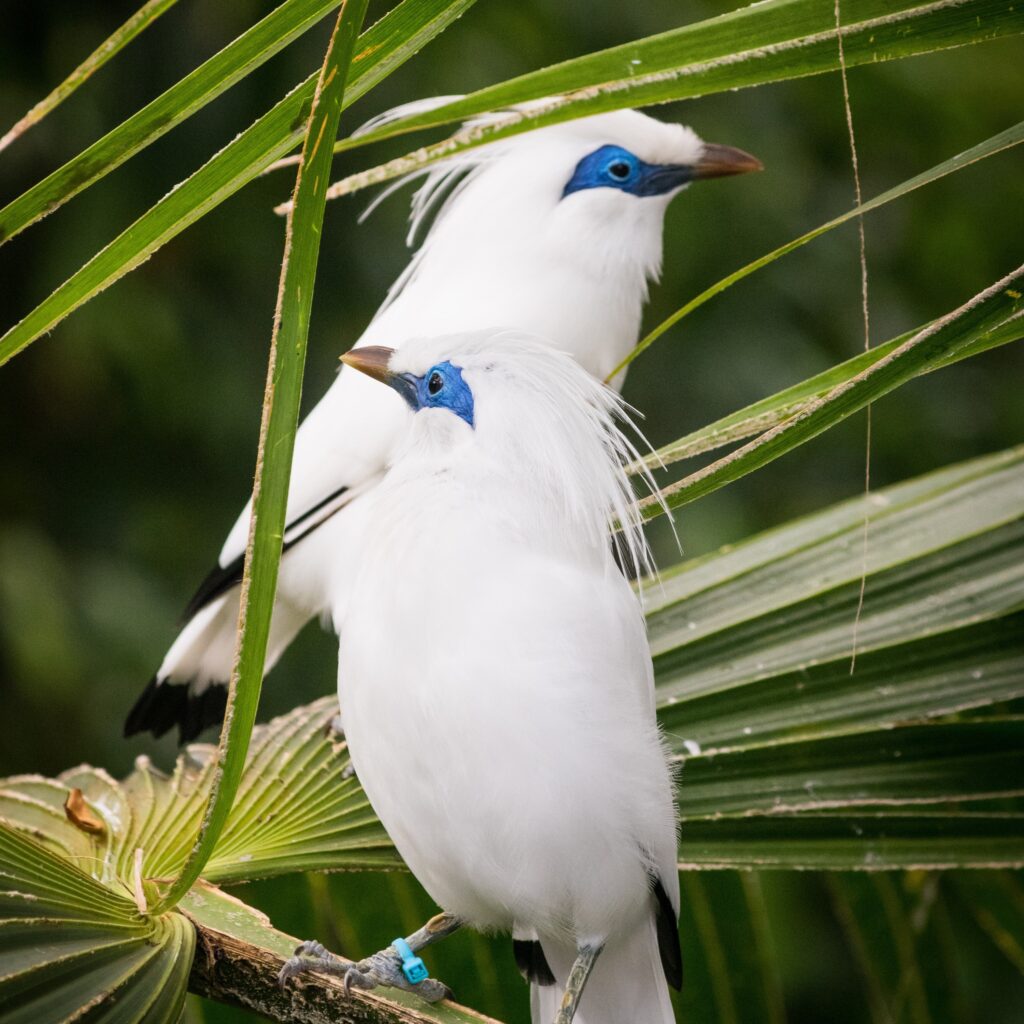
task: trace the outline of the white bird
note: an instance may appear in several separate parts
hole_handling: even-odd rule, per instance
[[[404,942],[414,951],[463,924],[485,931],[509,931],[517,940],[517,958],[531,975],[534,1024],[576,1020],[584,1024],[657,1024],[674,1020],[666,982],[681,983],[673,778],[655,719],[652,665],[639,601],[617,564],[608,538],[613,523],[623,524],[620,555],[646,566],[646,550],[624,463],[637,454],[614,423],[622,401],[565,354],[518,332],[480,333],[409,342],[399,351],[373,346],[343,356],[349,365],[391,385],[414,411],[387,475],[367,499],[374,523],[349,599],[335,613],[341,632],[338,684],[349,747],[365,792],[404,860],[444,913]],[[340,974],[360,988],[389,983],[440,998],[445,987],[404,981],[400,951],[392,947],[354,966],[310,942],[285,966],[281,982],[310,969]]]
[[[554,339],[596,377],[603,380],[636,344],[649,281],[658,277],[662,255],[663,216],[670,200],[692,180],[740,173],[760,168],[758,161],[740,150],[703,143],[690,128],[658,121],[635,111],[619,111],[542,129],[480,148],[432,169],[414,199],[411,236],[436,209],[429,234],[356,345],[487,328],[516,328]],[[378,484],[407,413],[398,397],[345,369],[298,430],[289,493],[283,555],[266,662],[268,672],[302,626],[349,586],[363,541],[367,497]],[[233,654],[243,560],[250,512],[247,504],[228,536],[218,561],[186,609],[183,628],[125,722],[125,736],[147,730],[158,736],[177,724],[182,743],[222,718]]]

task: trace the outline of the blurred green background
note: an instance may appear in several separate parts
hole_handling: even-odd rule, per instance
[[[173,639],[177,617],[213,560],[249,489],[284,231],[271,209],[291,189],[287,173],[257,180],[0,371],[0,754],[0,775],[33,770],[50,774],[83,760],[122,775],[141,752],[169,764],[174,741],[121,740],[123,715]],[[829,76],[659,108],[657,117],[688,122],[707,140],[741,146],[764,160],[764,174],[697,185],[676,201],[667,217],[664,280],[654,289],[646,323],[653,325],[707,284],[850,206],[853,188],[840,80]],[[645,432],[655,446],[858,352],[863,342],[855,226],[850,225],[775,264],[689,317],[634,365],[624,393],[646,416]],[[872,214],[866,223],[873,341],[880,342],[958,305],[1019,263],[1024,213],[1021,155],[1012,151]],[[329,28],[324,23],[195,117],[0,251],[0,328],[6,329],[147,207],[249,124],[320,61]],[[1009,126],[1020,118],[1024,63],[1018,38],[850,73],[864,196],[869,197]],[[347,130],[386,107],[421,96],[468,91],[530,69],[729,10],[730,4],[646,0],[640,3],[481,0],[459,23],[345,115]],[[0,202],[9,200],[166,88],[268,11],[272,3],[183,0],[50,117],[0,156]],[[878,487],[1024,438],[1024,351],[1011,345],[917,382],[873,410],[872,483]],[[404,263],[404,197],[393,197],[362,227],[355,222],[369,195],[329,203],[311,335],[304,408],[316,402]],[[860,491],[864,482],[865,424],[862,415],[740,483],[683,510],[676,521],[686,555],[696,555]],[[859,978],[856,955],[831,909],[829,884],[819,876],[767,875],[762,881],[790,1021],[880,1021]],[[410,879],[397,875],[286,879],[248,887],[244,897],[267,908],[280,928],[361,955],[414,926],[431,905]],[[5,4],[0,46],[0,129],[6,129],[132,12],[134,3],[49,0],[45,5]],[[462,935],[430,957],[436,973],[455,985],[460,1000],[508,1021],[526,1021],[526,997],[505,944]],[[1024,984],[955,899],[948,933],[955,939],[969,1019],[995,1022],[1024,1020]],[[261,718],[333,690],[336,644],[313,625],[267,680]],[[704,885],[714,918],[727,923],[740,895],[733,875]],[[336,176],[401,151],[399,146],[341,156]],[[193,1001],[194,1020],[241,1021],[247,1015]],[[653,536],[663,566],[679,558],[665,525]],[[923,883],[912,876],[889,881],[912,904]],[[699,977],[683,1001],[701,997]]]

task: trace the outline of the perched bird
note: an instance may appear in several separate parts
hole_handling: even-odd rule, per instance
[[[577,1021],[591,1024],[657,1024],[673,1020],[666,981],[680,985],[682,970],[676,925],[679,898],[673,780],[655,718],[652,665],[639,601],[616,562],[608,534],[619,523],[620,558],[646,566],[646,550],[623,463],[637,454],[614,423],[622,401],[566,354],[518,332],[480,332],[407,343],[401,350],[370,346],[345,355],[348,365],[390,385],[414,412],[386,476],[367,498],[374,524],[351,593],[335,616],[340,625],[339,690],[349,747],[367,797],[411,870],[444,912],[419,932],[354,966],[311,942],[284,966],[281,982],[310,969],[339,974],[358,987],[393,984],[439,998],[443,985],[407,982],[401,967],[413,952],[461,925],[512,932],[518,959],[532,981],[533,1024]]]
[[[656,279],[661,264],[663,217],[671,198],[693,180],[748,172],[761,166],[752,156],[729,147],[703,143],[689,128],[658,121],[636,111],[618,111],[545,128],[482,147],[431,169],[413,201],[412,233],[433,215],[429,233],[357,344],[494,327],[516,328],[554,339],[596,377],[603,380],[636,344],[649,280]],[[308,619],[325,613],[336,594],[348,587],[363,542],[365,499],[379,483],[407,413],[403,402],[358,374],[345,369],[301,426],[296,439],[277,596],[266,661],[267,672]],[[244,553],[250,510],[247,504],[228,536],[218,561],[186,608],[182,630],[126,720],[125,735],[148,730],[158,737],[176,725],[183,743],[222,718],[232,661]]]

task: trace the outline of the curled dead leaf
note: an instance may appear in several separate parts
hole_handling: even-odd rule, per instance
[[[69,821],[83,831],[95,835],[102,834],[105,830],[104,822],[96,814],[88,804],[79,788],[72,788],[69,793],[64,803],[64,810]]]

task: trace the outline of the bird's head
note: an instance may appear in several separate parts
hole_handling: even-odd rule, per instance
[[[643,563],[645,555],[631,488],[623,467],[638,455],[615,421],[629,418],[619,395],[587,374],[570,356],[523,332],[490,330],[404,342],[399,350],[378,346],[362,346],[343,355],[343,362],[394,389],[415,414],[393,464],[407,475],[458,477],[472,491],[498,490],[521,517],[543,521],[545,529],[562,524],[567,534],[579,532],[589,544],[605,549],[610,521],[627,525],[623,537],[629,557]]]
[[[615,267],[623,261],[635,264],[649,276],[656,276],[660,263],[663,216],[671,200],[691,183],[761,169],[758,159],[730,146],[705,143],[689,127],[660,121],[635,110],[620,110],[544,127],[470,150],[430,168],[425,179],[414,200],[410,241],[417,237],[424,222],[432,216],[434,222],[423,249],[443,250],[444,259],[456,261],[459,253],[470,253],[476,262],[489,249],[502,259],[533,252],[539,265],[547,258],[585,267],[595,262]],[[486,125],[501,114],[471,122],[472,126]]]
[[[544,173],[543,195],[550,206],[550,230],[571,241],[578,253],[581,246],[614,272],[624,262],[646,278],[656,278],[661,270],[663,218],[671,200],[694,182],[760,170],[760,161],[738,148],[703,142],[692,129],[682,125],[662,122],[637,111],[622,110],[540,130],[538,143],[548,151],[548,167]]]
[[[548,126],[489,142],[410,173],[382,193],[369,209],[408,180],[422,181],[413,198],[409,244],[422,243],[379,310],[372,340],[409,337],[413,331],[440,334],[486,326],[516,327],[557,341],[596,376],[605,377],[636,343],[649,281],[656,280],[661,268],[664,215],[671,199],[691,183],[758,169],[759,161],[738,149],[705,143],[689,128],[656,120],[635,110],[621,110]],[[438,105],[436,101],[419,101],[383,115],[366,128]],[[525,113],[523,108],[476,119],[466,126],[469,131]]]
[[[681,125],[662,122],[637,111],[625,110],[595,116],[543,130],[549,132],[553,152],[552,173],[554,189],[559,187],[559,202],[601,203],[604,211],[615,208],[633,212],[650,207],[664,209],[668,202],[691,182],[761,170],[761,163],[749,154],[733,147],[703,142],[692,129]],[[554,148],[562,150],[561,159],[554,159]]]

